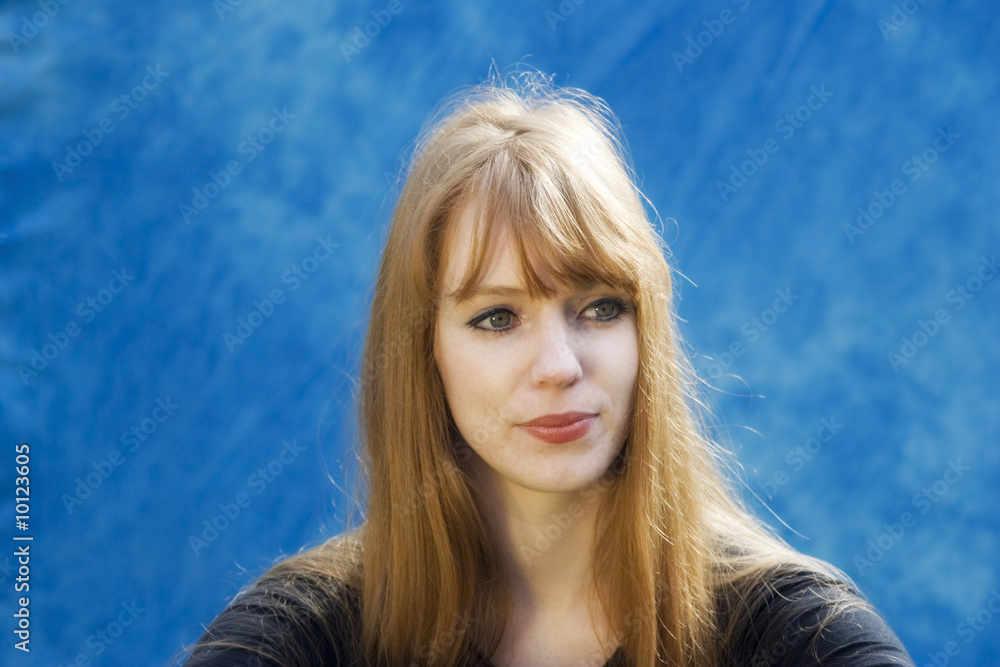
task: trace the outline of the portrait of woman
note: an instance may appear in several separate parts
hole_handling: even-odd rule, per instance
[[[1000,16],[989,3],[867,2],[477,0],[282,3],[275,0],[8,0],[0,12],[0,451],[8,546],[0,555],[0,664],[60,667],[524,666],[746,667],[839,666],[1000,667],[1000,514],[996,510],[1000,423],[1000,224],[1000,129],[989,110],[1000,108]]]
[[[844,574],[783,544],[740,503],[723,468],[728,457],[705,435],[697,381],[678,333],[667,250],[629,166],[620,126],[604,102],[581,90],[556,87],[538,73],[527,72],[463,90],[446,103],[420,136],[394,213],[374,291],[359,392],[367,497],[363,521],[341,536],[279,563],[234,600],[206,631],[187,665],[582,665],[912,665],[901,643]]]

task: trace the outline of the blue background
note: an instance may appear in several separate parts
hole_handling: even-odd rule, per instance
[[[395,174],[426,116],[443,96],[519,60],[605,98],[624,124],[642,187],[660,213],[678,276],[683,330],[715,411],[719,437],[735,450],[751,503],[799,549],[829,560],[856,578],[922,665],[954,643],[950,665],[1000,665],[1000,622],[986,607],[998,604],[1000,280],[989,264],[1000,254],[1000,125],[1000,17],[989,2],[633,2],[626,9],[595,2],[457,2],[354,5],[255,1],[40,2],[8,1],[0,12],[0,305],[0,424],[3,536],[13,536],[13,446],[21,440],[31,444],[31,655],[13,650],[14,546],[0,549],[1,659],[4,664],[165,664],[190,642],[238,590],[279,557],[340,532],[353,498],[354,386],[374,271],[394,198]],[[276,288],[285,299],[239,344],[225,339]],[[338,247],[326,261],[311,261],[319,238]],[[854,232],[860,206],[874,215]],[[161,424],[157,401],[176,406]],[[181,205],[207,204],[185,220]],[[980,630],[959,625],[979,612]],[[235,504],[241,514],[229,521],[221,509]]]

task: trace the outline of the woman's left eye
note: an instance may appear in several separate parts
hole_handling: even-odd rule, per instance
[[[479,315],[467,323],[471,328],[483,331],[488,331],[492,333],[503,333],[511,330],[514,324],[515,316],[511,311],[505,308],[493,308],[486,312]]]
[[[616,320],[625,312],[626,308],[624,303],[617,299],[608,298],[597,301],[584,308],[583,315],[590,319],[600,322],[606,322]]]

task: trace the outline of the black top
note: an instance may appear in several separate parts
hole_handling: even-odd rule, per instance
[[[815,576],[803,573],[786,575],[773,582],[767,594],[761,597],[746,626],[733,634],[721,663],[726,667],[809,667],[814,666],[873,667],[914,664],[897,637],[877,614],[863,607],[843,609],[844,602],[858,602],[857,596],[842,586],[817,584]],[[324,598],[321,602],[331,617],[319,617],[301,602],[306,595],[315,601],[318,592],[272,581],[258,584],[236,599],[209,627],[185,665],[189,667],[313,667],[321,665],[361,665],[359,605],[358,593],[349,591],[339,600]],[[463,665],[490,667],[488,660],[472,650]],[[612,656],[605,667],[628,667],[621,649]],[[206,642],[225,642],[256,650],[206,646]],[[840,606],[840,613],[831,613]]]

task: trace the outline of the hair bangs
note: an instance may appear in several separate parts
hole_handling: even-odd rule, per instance
[[[598,197],[584,180],[551,156],[543,153],[545,147],[533,147],[516,137],[487,159],[476,173],[449,220],[451,226],[465,213],[468,223],[473,225],[470,259],[460,284],[453,294],[461,301],[473,293],[489,266],[499,243],[508,241],[516,258],[522,284],[532,298],[551,296],[558,286],[580,287],[605,283],[634,295],[637,289],[636,276],[639,272],[634,243],[630,250],[610,207]]]

